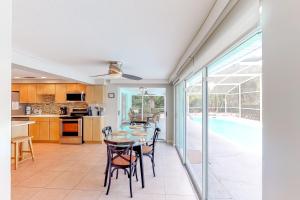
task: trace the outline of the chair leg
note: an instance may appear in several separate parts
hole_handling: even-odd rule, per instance
[[[105,172],[104,186],[105,188],[107,184],[107,179],[109,171],[108,173],[108,160],[107,162]]]
[[[111,167],[110,165],[108,170],[109,176],[109,181],[107,190],[106,195],[110,194],[109,193],[110,188],[111,184],[111,178],[112,176]]]
[[[152,156],[151,159],[152,164],[153,176],[155,177],[156,176],[155,173],[155,167],[154,156]]]
[[[130,167],[130,173],[129,171],[130,175],[129,173],[129,178],[130,192],[130,197],[132,198],[133,197],[132,192],[132,167]]]
[[[118,179],[119,169],[117,169],[116,175],[116,179]]]
[[[138,181],[138,177],[137,166],[135,166],[135,171],[136,181]]]
[[[32,158],[33,162],[34,160],[34,155],[32,142],[31,137],[28,141],[28,146],[29,144],[30,151]]]
[[[21,161],[23,160],[23,144],[22,141],[19,145],[19,159],[18,157],[19,161]]]
[[[17,141],[15,144],[15,169],[16,171],[18,167],[19,157],[19,144]]]

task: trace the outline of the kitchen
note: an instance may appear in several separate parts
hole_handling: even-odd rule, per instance
[[[18,130],[13,126],[12,131],[12,138],[22,135],[32,136],[32,143],[52,143],[71,144],[94,143],[102,143],[103,140],[101,131],[104,126],[103,107],[105,103],[106,91],[106,85],[89,85],[78,83],[27,83],[12,83],[12,119],[13,125],[18,123],[18,129],[20,129],[21,123],[24,121],[22,131]],[[14,153],[14,147],[11,152]]]

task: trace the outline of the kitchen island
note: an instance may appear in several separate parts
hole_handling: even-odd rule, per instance
[[[29,135],[29,131],[27,130],[29,130],[28,126],[35,123],[35,121],[12,121],[11,124],[12,131],[11,132],[11,137],[14,138],[20,136],[27,136]]]
[[[14,138],[22,136],[29,136],[29,125],[33,124],[36,122],[34,121],[12,121],[11,124],[11,138]],[[28,144],[26,143],[24,143],[24,147],[23,145],[24,150],[29,150]],[[15,153],[15,152],[14,148],[11,148],[11,155],[14,155]]]

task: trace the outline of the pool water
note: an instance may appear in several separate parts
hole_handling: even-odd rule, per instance
[[[224,138],[240,146],[248,149],[261,148],[262,136],[262,128],[259,122],[257,122],[250,120],[240,119],[225,117],[210,117],[208,121],[208,124],[209,134],[215,134]],[[193,117],[193,120],[199,123],[203,122],[202,121],[202,117]]]

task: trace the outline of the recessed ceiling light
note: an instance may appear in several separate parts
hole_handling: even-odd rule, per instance
[[[14,79],[19,79],[21,77],[15,76]]]
[[[48,77],[42,76],[41,79],[46,79]]]

